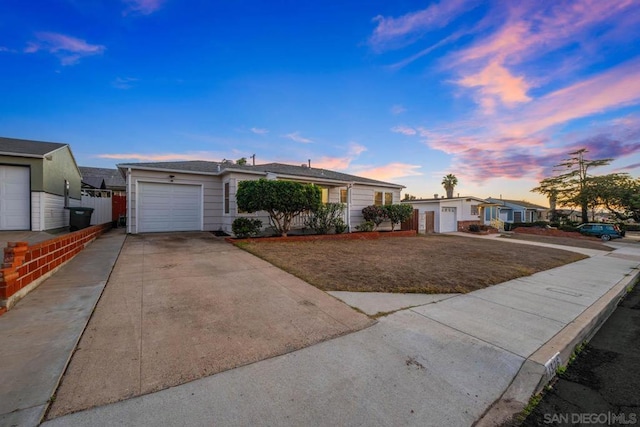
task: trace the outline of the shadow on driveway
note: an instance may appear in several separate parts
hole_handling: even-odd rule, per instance
[[[67,370],[47,419],[85,409],[156,391],[295,350],[369,326],[373,321],[327,294],[214,236],[205,232],[128,236],[108,283]]]

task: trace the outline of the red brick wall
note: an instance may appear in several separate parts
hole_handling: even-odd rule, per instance
[[[111,223],[93,226],[29,246],[27,242],[10,242],[4,250],[4,262],[0,271],[0,300],[6,300],[17,292],[36,280],[72,258],[89,243],[111,227]]]

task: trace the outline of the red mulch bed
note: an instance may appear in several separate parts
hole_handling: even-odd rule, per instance
[[[240,239],[234,238],[224,238],[227,242],[236,244],[236,243],[257,241],[262,242],[294,242],[307,241],[330,240],[375,240],[380,238],[401,237],[407,237],[416,236],[417,232],[414,230],[406,230],[402,231],[398,231],[380,232],[379,231],[347,233],[341,234],[313,235],[302,235],[282,237],[264,237]]]
[[[579,239],[593,240],[593,238],[588,236],[583,235],[578,232],[569,232],[556,229],[550,229],[535,227],[518,227],[512,231],[516,233],[538,235],[546,236],[563,237],[569,237]]]

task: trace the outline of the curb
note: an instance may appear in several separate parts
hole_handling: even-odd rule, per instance
[[[640,272],[636,266],[636,272],[624,277],[607,292],[524,361],[520,369],[500,398],[498,398],[472,426],[479,427],[497,426],[505,424],[524,409],[528,404],[531,397],[539,393],[555,376],[555,369],[551,370],[549,374],[545,365],[551,364],[555,367],[566,366],[569,359],[575,348],[580,344],[591,339],[610,316],[627,293],[628,286],[637,284],[640,279]],[[552,363],[553,358],[557,361],[557,365]],[[555,357],[559,354],[559,360]]]

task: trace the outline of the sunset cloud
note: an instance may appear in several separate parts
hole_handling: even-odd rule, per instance
[[[81,39],[57,33],[47,32],[40,32],[36,34],[37,41],[28,43],[24,51],[26,53],[35,53],[41,51],[45,51],[55,55],[60,59],[62,65],[75,65],[81,58],[94,55],[102,54],[106,48],[102,45],[92,45]]]
[[[392,128],[391,127],[391,132],[398,133],[409,136],[418,134],[417,133],[417,131],[411,127],[400,125],[401,126],[396,126]]]
[[[146,15],[151,14],[160,8],[165,0],[121,0],[125,6],[125,10],[123,11],[123,15],[135,14]]]
[[[313,143],[314,141],[312,140],[301,136],[300,134],[301,133],[296,131],[288,134],[282,135],[285,139],[286,138],[290,139],[296,142],[307,144],[309,143]]]
[[[397,18],[391,17],[376,16],[373,20],[377,25],[370,38],[369,42],[374,49],[379,50],[401,46],[411,42],[418,38],[423,34],[429,31],[446,27],[449,23],[460,15],[474,8],[477,1],[461,0],[444,0],[439,3],[432,4],[426,8],[418,11],[408,13]]]
[[[135,85],[133,84],[139,80],[135,78],[125,77],[118,77],[112,82],[112,86],[115,88],[124,90],[132,88]]]
[[[390,110],[393,115],[399,115],[407,111],[407,110],[404,106],[397,104],[395,105],[393,105]]]
[[[397,162],[399,163],[391,163],[386,165],[369,168],[365,167],[357,169],[357,175],[372,179],[385,181],[412,176],[419,176],[423,174],[419,170],[422,166]]]

